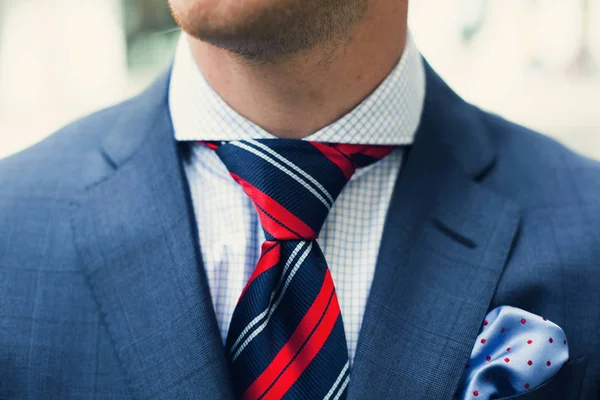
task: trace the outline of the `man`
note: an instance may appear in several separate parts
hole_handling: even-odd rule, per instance
[[[406,28],[406,0],[171,0],[172,13],[185,32],[171,70],[138,97],[78,121],[30,149],[0,162],[0,397],[45,399],[116,398],[171,399],[448,399],[453,398],[596,399],[600,393],[600,216],[600,166],[537,134],[479,110],[456,96],[419,55]]]

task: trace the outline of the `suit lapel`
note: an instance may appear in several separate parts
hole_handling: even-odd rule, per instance
[[[485,128],[480,122],[472,107],[463,102],[427,67],[427,91],[425,108],[416,141],[399,178],[388,214],[375,275],[363,322],[351,378],[349,399],[391,398],[396,399],[446,399],[451,397],[456,389],[509,254],[519,223],[519,215],[517,205],[484,187],[485,176],[491,169],[496,158]]]
[[[232,398],[230,379],[206,278],[202,266],[191,204],[174,139],[166,99],[168,79],[165,75],[144,94],[122,106],[121,116],[103,144],[105,162],[113,167],[105,176],[93,176],[79,210],[73,219],[73,227],[86,275],[120,360],[127,374],[133,394],[139,398]],[[89,169],[93,171],[108,170],[97,166],[101,157],[93,157]]]

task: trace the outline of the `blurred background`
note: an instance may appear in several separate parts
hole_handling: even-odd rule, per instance
[[[413,35],[421,51],[433,66],[460,95],[483,108],[555,137],[569,146],[592,157],[600,158],[600,0],[411,0],[410,24]],[[0,0],[0,157],[14,153],[40,140],[61,126],[96,109],[115,103],[140,91],[169,65],[179,32],[170,15],[166,0]]]

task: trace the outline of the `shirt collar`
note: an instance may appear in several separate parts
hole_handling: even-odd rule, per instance
[[[422,112],[425,94],[425,75],[423,61],[409,33],[404,52],[397,64],[386,78],[372,93],[350,112],[334,122],[309,136],[305,140],[334,143],[404,145],[412,144]],[[188,45],[186,35],[182,34],[176,50],[169,91],[169,107],[177,141],[190,141],[203,140],[210,141],[274,138],[271,134],[239,114],[228,105],[210,86],[197,68]]]

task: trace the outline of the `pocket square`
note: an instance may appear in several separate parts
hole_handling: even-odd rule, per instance
[[[544,318],[515,307],[501,306],[489,312],[485,318],[481,332],[478,337],[463,375],[458,393],[460,399],[485,399],[508,397],[532,390],[552,378],[568,360],[569,354],[565,333],[559,326]]]

